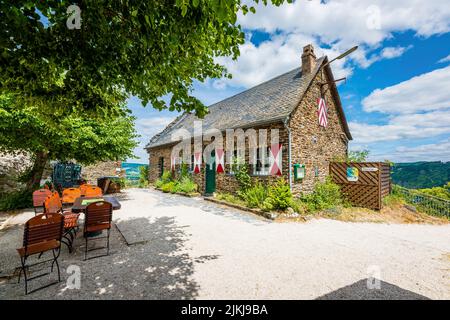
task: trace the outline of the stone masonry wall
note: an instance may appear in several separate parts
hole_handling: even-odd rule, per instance
[[[121,161],[106,161],[104,162],[100,162],[96,164],[88,166],[82,166],[81,174],[83,178],[87,180],[87,183],[95,185],[97,184],[97,178],[105,176],[117,176],[115,175],[122,176],[124,171],[116,171],[116,168],[121,168]]]
[[[150,148],[149,157],[149,180],[151,184],[159,178],[159,158],[164,156],[164,171],[170,170],[170,157],[172,146],[173,145]],[[285,179],[288,180],[288,135],[283,123],[274,123],[269,125],[253,127],[256,131],[260,129],[267,129],[267,143],[270,144],[270,129],[279,129],[279,140],[282,145],[282,172]],[[222,192],[235,193],[239,187],[236,178],[230,173],[231,165],[225,163],[225,173],[216,173],[216,192]],[[199,187],[201,193],[203,193],[205,188],[205,163],[202,163],[201,172],[198,174],[192,174],[193,179]],[[269,183],[277,179],[277,177],[269,176],[252,176],[253,182],[260,181],[264,183]],[[245,155],[246,163],[249,163],[249,157],[248,138],[246,138],[246,153]],[[223,139],[224,149],[226,149],[226,135],[224,132]],[[249,172],[251,176],[253,172],[253,167],[249,165]],[[208,142],[204,142],[204,147],[210,143]],[[191,151],[193,154],[193,143],[191,146]],[[176,169],[180,168],[177,164]]]
[[[291,149],[292,157],[292,165],[296,163],[305,164],[306,169],[305,174],[305,178],[301,181],[292,181],[292,190],[293,194],[298,195],[301,193],[310,193],[313,189],[316,182],[323,181],[329,172],[329,163],[333,158],[346,156],[348,147],[348,144],[342,124],[339,118],[335,102],[330,91],[326,90],[325,99],[328,109],[328,124],[326,128],[321,127],[318,123],[317,106],[317,100],[320,96],[320,89],[319,82],[330,81],[323,70],[321,74],[319,73],[305,94],[300,104],[291,116],[290,124],[292,145]],[[325,85],[325,90],[329,87]]]
[[[328,126],[324,128],[318,125],[317,100],[320,96],[320,89],[319,82],[329,81],[326,72],[322,71],[313,81],[300,103],[291,116],[289,123],[291,131],[291,164],[304,164],[306,171],[305,178],[299,181],[295,181],[292,174],[292,191],[294,195],[312,192],[316,182],[323,181],[328,174],[329,168],[329,163],[333,158],[346,156],[348,149],[348,142],[337,110],[336,103],[329,89],[325,92],[325,98],[328,109]],[[164,157],[164,170],[170,170],[170,156],[172,146],[163,146],[150,149],[149,162],[149,181],[154,183],[159,177],[159,171],[158,162],[160,157]],[[274,123],[266,126],[254,127],[254,129],[268,129],[268,141],[270,141],[270,128],[279,128],[280,142],[283,146],[282,153],[282,170],[284,179],[289,182],[288,157],[289,148],[288,143],[288,133],[282,123]],[[225,173],[221,174],[216,173],[216,191],[233,193],[238,190],[238,185],[234,176],[229,174],[231,165],[225,165]],[[193,179],[199,186],[200,192],[204,192],[205,184],[204,169],[205,165],[203,162],[201,173],[193,175]],[[277,177],[265,176],[253,176],[253,182],[259,180],[265,183],[273,181]],[[248,164],[248,148],[246,148],[246,160]],[[224,148],[226,148],[226,138],[224,133]],[[250,166],[250,174],[254,169]]]

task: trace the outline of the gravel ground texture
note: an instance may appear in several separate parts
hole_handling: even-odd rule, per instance
[[[75,252],[69,254],[66,247],[62,247],[60,260],[62,282],[25,296],[23,280],[19,285],[13,271],[21,262],[15,249],[21,245],[24,222],[35,214],[28,209],[7,219],[0,227],[0,299],[450,299],[450,225],[348,223],[325,219],[314,219],[304,223],[282,223],[269,221],[255,215],[208,202],[200,198],[190,198],[142,189],[129,189],[119,195],[123,207],[114,213],[114,227],[111,234],[111,255],[83,261],[84,242],[80,233],[75,242]],[[30,283],[30,290],[57,278],[55,271],[50,277],[43,277]],[[75,277],[80,270],[79,286]],[[90,254],[102,254],[101,249]],[[96,245],[103,246],[100,240]]]

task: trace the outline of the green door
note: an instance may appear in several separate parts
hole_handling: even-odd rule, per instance
[[[216,170],[215,166],[215,162],[214,160],[212,164],[210,167],[210,165],[206,163],[205,166],[205,194],[212,194],[216,189],[216,183],[215,176]],[[215,160],[215,153],[214,150],[211,154],[211,155]]]

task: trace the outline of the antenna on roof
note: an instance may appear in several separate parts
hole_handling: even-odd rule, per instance
[[[358,49],[358,46],[355,46],[350,49],[346,51],[337,57],[333,59],[322,66],[324,67],[330,64],[336,60],[339,60],[345,57]]]

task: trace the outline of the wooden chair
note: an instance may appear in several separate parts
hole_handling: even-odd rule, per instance
[[[85,213],[84,231],[83,234],[85,238],[85,253],[84,260],[86,260],[88,251],[92,251],[100,249],[107,249],[106,255],[109,255],[109,241],[112,218],[112,204],[108,202],[104,201],[100,201],[89,204],[86,208]],[[88,250],[88,242],[89,238],[93,238],[91,240],[107,239],[107,243],[106,247],[96,248]],[[90,237],[91,234],[99,231],[103,232],[103,230],[107,230],[107,236],[99,237]]]
[[[86,188],[85,192],[85,196],[88,197],[102,197],[103,195],[101,188],[93,186]]]
[[[60,240],[68,247],[70,253],[72,252],[74,239],[75,239],[78,227],[78,222],[79,214],[73,213],[69,210],[63,209],[62,203],[60,198],[58,192],[54,192],[51,196],[46,199],[44,204],[45,210],[45,214],[49,216],[56,214],[62,214],[64,221],[64,230],[62,238],[64,239]]]
[[[45,189],[40,189],[33,192],[32,197],[35,214],[36,215],[44,212],[44,203],[47,197],[51,196],[52,194],[53,193],[49,190],[44,188]]]
[[[64,205],[69,204],[73,204],[77,198],[81,197],[81,190],[78,188],[67,188],[63,190],[62,197],[62,204]]]
[[[60,252],[61,241],[64,225],[64,220],[62,214],[55,214],[47,217],[45,214],[39,214],[27,221],[25,225],[23,240],[23,247],[17,249],[21,260],[21,269],[19,275],[18,283],[20,283],[21,274],[24,273],[25,285],[25,294],[28,294],[28,281],[47,275],[53,272],[53,268],[56,263],[58,275],[58,282],[61,281],[58,260]],[[52,261],[51,267],[51,271],[47,273],[37,275],[33,277],[29,278],[27,272],[30,267],[48,262]],[[31,255],[39,254],[39,256],[48,251],[52,251],[53,257],[54,258],[28,265],[27,260]],[[32,292],[47,287],[56,283],[54,282],[34,290]]]
[[[81,196],[85,196],[86,194],[86,189],[93,187],[96,187],[93,185],[87,184],[83,184],[79,186],[79,188],[81,192]]]

